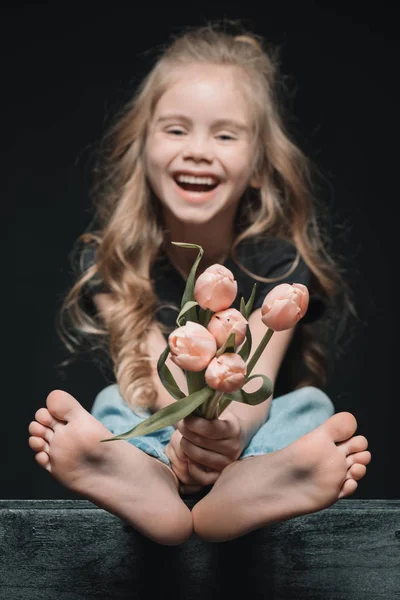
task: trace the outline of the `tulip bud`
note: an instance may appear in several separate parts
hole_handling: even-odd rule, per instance
[[[266,326],[275,331],[280,331],[292,328],[304,315],[308,309],[309,299],[309,293],[308,289],[305,285],[297,283],[291,284],[284,283],[274,287],[266,296],[261,308],[262,317],[262,321]]]
[[[231,306],[236,297],[237,291],[237,283],[232,272],[221,264],[214,264],[207,268],[196,280],[194,288],[194,300],[204,309],[209,309],[215,312],[223,310]]]
[[[168,342],[171,353],[171,360],[177,365],[183,369],[189,371],[201,371],[206,368],[216,353],[217,347],[215,338],[206,328],[199,324],[194,322],[188,321],[185,325],[176,329],[169,335]]]
[[[207,327],[216,340],[218,348],[222,347],[231,333],[235,333],[235,347],[237,347],[245,341],[247,326],[247,321],[240,311],[233,308],[228,308],[228,309],[215,313],[212,317]]]
[[[245,381],[247,365],[238,353],[225,353],[220,356],[212,359],[205,372],[205,381],[210,388],[223,392],[229,393],[241,389]]]

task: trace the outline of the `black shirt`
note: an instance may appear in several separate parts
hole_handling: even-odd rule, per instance
[[[272,288],[281,283],[301,283],[310,289],[310,300],[308,309],[300,324],[311,323],[317,320],[325,312],[325,302],[321,297],[313,294],[310,288],[312,277],[312,273],[301,257],[293,272],[287,275],[297,257],[296,249],[292,244],[284,240],[274,238],[252,239],[240,242],[236,250],[238,261],[250,272],[265,278],[282,278],[270,283],[258,281],[241,269],[231,256],[223,263],[225,267],[231,270],[238,285],[237,297],[231,306],[239,310],[241,298],[247,303],[251,295],[254,283],[256,283],[256,292],[253,306],[253,310],[261,307],[265,297]],[[185,280],[173,265],[165,253],[158,257],[151,269],[150,275],[158,301],[156,318],[171,331],[177,327],[176,322],[186,284]],[[275,387],[275,396],[292,390],[291,382],[293,374],[297,380],[299,378],[295,375],[296,347],[293,342],[283,362]],[[87,284],[84,294],[88,309],[94,310],[92,298],[94,294],[107,291],[106,286],[97,278]],[[85,245],[81,254],[80,267],[84,272],[94,263],[96,250],[93,246]],[[163,333],[167,339],[169,333]]]
[[[295,246],[286,241],[272,238],[267,240],[246,240],[237,246],[237,256],[239,263],[252,273],[265,278],[283,278],[269,283],[258,281],[241,269],[231,256],[222,264],[232,272],[238,284],[238,290],[236,298],[231,306],[239,310],[241,298],[247,303],[251,295],[254,284],[256,283],[256,291],[253,310],[261,307],[265,297],[272,288],[281,283],[301,283],[310,288],[312,273],[301,257],[292,273],[287,275],[297,257]],[[166,255],[161,255],[153,266],[151,276],[154,283],[155,292],[160,304],[157,314],[158,320],[172,329],[176,326],[175,321],[178,314],[186,283],[183,277],[175,268]],[[319,317],[322,312],[323,306],[320,299],[311,294],[309,308],[302,322],[310,322]],[[162,304],[172,304],[176,306],[176,310],[169,308],[164,308]]]
[[[290,242],[275,238],[254,238],[242,241],[236,250],[238,260],[248,271],[264,278],[282,278],[277,281],[268,283],[259,281],[241,269],[231,256],[222,264],[232,272],[238,284],[238,290],[236,298],[231,306],[239,310],[241,298],[247,303],[251,295],[254,284],[256,283],[256,291],[253,310],[260,308],[265,297],[272,288],[281,283],[300,283],[310,288],[312,273],[301,257],[292,273],[287,275],[297,257],[296,249]],[[185,287],[186,281],[173,265],[165,253],[158,257],[151,269],[150,275],[158,301],[157,319],[171,330],[176,327],[176,321]],[[303,323],[315,321],[324,312],[324,304],[320,297],[311,294],[308,311],[302,320]],[[95,250],[93,246],[86,245],[83,249],[81,264],[84,271],[92,265],[95,259]],[[89,282],[85,291],[86,299],[90,299],[94,294],[108,291],[105,286],[100,280]]]

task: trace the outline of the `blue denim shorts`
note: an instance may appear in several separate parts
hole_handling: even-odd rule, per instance
[[[251,440],[240,456],[238,460],[252,456],[257,456],[281,449],[317,427],[334,414],[334,407],[331,401],[323,391],[315,387],[307,386],[273,399],[268,418]],[[151,415],[150,410],[134,410],[125,402],[120,393],[117,384],[112,384],[101,391],[96,397],[91,410],[91,414],[105,425],[114,436],[126,432]],[[154,457],[169,465],[171,464],[164,450],[175,430],[174,426],[169,426],[147,435],[135,437],[128,441],[149,455]]]

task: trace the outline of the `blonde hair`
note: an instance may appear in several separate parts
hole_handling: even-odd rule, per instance
[[[286,132],[279,113],[276,95],[278,64],[275,56],[264,49],[263,40],[252,33],[241,30],[237,36],[213,24],[189,30],[178,36],[164,49],[152,69],[139,86],[133,99],[120,114],[104,140],[108,149],[98,166],[96,184],[93,188],[97,230],[81,236],[80,242],[96,246],[96,261],[78,279],[67,295],[60,312],[59,333],[71,352],[75,352],[85,339],[90,340],[93,347],[102,347],[109,352],[119,389],[126,402],[131,406],[150,407],[155,404],[156,394],[146,343],[149,327],[154,323],[157,301],[150,278],[150,270],[164,243],[163,225],[159,206],[147,183],[143,155],[148,125],[158,101],[170,83],[175,68],[198,62],[230,66],[241,70],[247,77],[241,77],[246,97],[253,107],[256,147],[253,170],[260,183],[260,190],[249,189],[242,198],[238,213],[236,238],[232,248],[232,256],[238,261],[236,249],[240,241],[257,236],[272,235],[292,242],[313,274],[312,290],[333,299],[343,285],[337,266],[327,253],[318,227],[314,202],[310,190],[310,175],[308,161]],[[86,286],[97,278],[106,285],[112,299],[107,329],[96,315],[91,315],[83,302]],[[309,333],[300,348],[308,373],[296,386],[324,382],[323,350]],[[252,273],[257,280],[268,281]]]

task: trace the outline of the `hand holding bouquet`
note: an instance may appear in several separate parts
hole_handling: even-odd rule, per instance
[[[173,242],[177,246],[189,248],[197,248],[199,252],[190,272],[182,299],[179,315],[176,320],[177,327],[169,336],[167,346],[159,358],[157,367],[159,376],[165,388],[177,401],[158,411],[127,432],[102,441],[124,440],[148,434],[174,424],[191,414],[208,419],[218,418],[232,401],[256,405],[266,400],[273,392],[272,382],[264,375],[251,375],[252,371],[274,332],[292,328],[306,313],[309,301],[309,293],[307,287],[301,284],[279,284],[267,294],[261,309],[262,319],[267,328],[265,335],[247,363],[251,352],[252,341],[248,321],[254,302],[256,283],[247,304],[241,297],[240,312],[231,306],[237,295],[237,284],[231,271],[222,265],[214,264],[207,269],[196,279],[196,272],[203,254],[202,246]],[[186,377],[188,388],[188,395],[183,394],[166,364],[169,353],[173,362],[182,368]],[[251,393],[244,392],[243,386],[252,379],[257,377],[262,379],[259,389]]]

